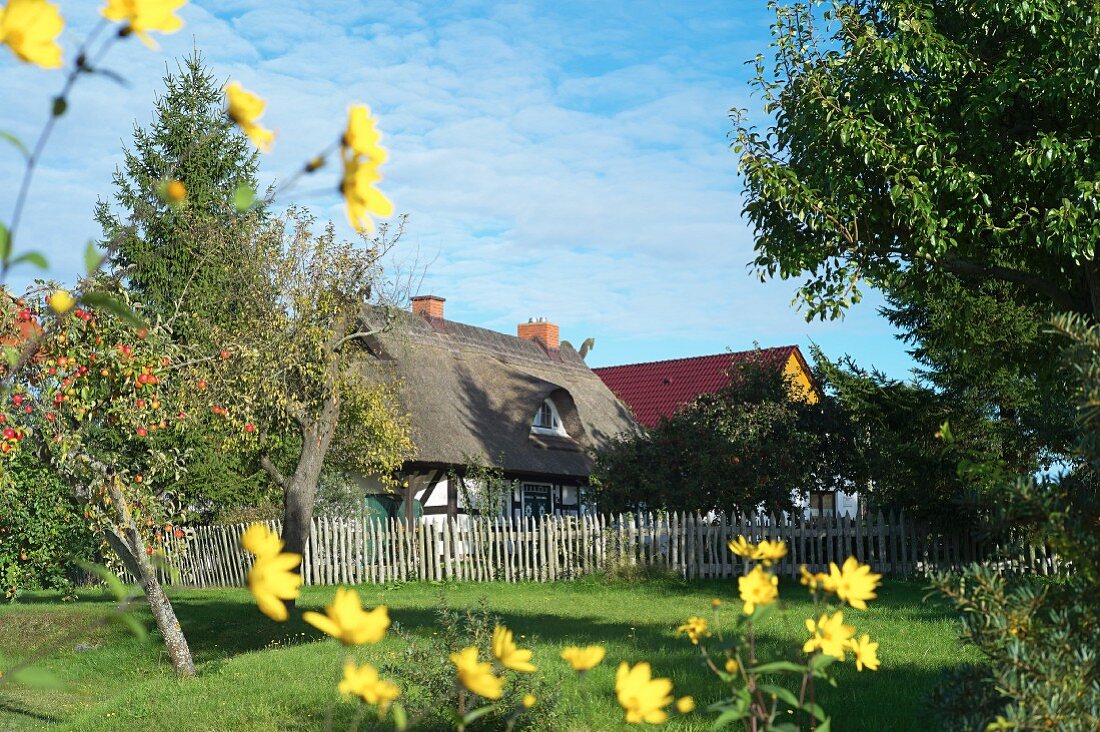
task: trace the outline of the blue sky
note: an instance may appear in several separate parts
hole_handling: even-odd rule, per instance
[[[382,187],[411,221],[397,257],[406,266],[426,266],[419,292],[447,297],[447,318],[508,332],[530,317],[547,317],[575,344],[595,336],[590,364],[604,365],[690,356],[761,346],[819,343],[832,358],[845,353],[902,377],[912,364],[890,327],[875,311],[880,301],[872,292],[842,322],[808,323],[791,306],[793,282],[760,282],[750,268],[753,235],[740,216],[740,183],[728,141],[730,107],[759,108],[749,95],[747,59],[767,48],[769,15],[764,0],[725,2],[540,2],[536,3],[241,0],[193,1],[180,12],[188,25],[152,52],[132,40],[114,47],[106,64],[130,80],[125,90],[99,78],[81,81],[36,180],[20,243],[46,252],[56,277],[70,281],[79,269],[84,243],[98,234],[91,215],[97,196],[109,196],[111,175],[134,123],[145,125],[166,66],[197,44],[218,76],[239,81],[269,101],[265,122],[279,132],[274,151],[262,160],[264,182],[281,180],[341,131],[349,102],[368,102],[377,115],[391,154]],[[0,128],[32,139],[61,76],[22,66],[7,53],[0,60]],[[288,194],[349,235],[331,168]],[[61,1],[68,22],[64,42],[69,54],[94,21],[98,3]],[[12,182],[21,162],[14,151],[0,148],[0,176]],[[10,211],[14,183],[0,192],[0,211]]]

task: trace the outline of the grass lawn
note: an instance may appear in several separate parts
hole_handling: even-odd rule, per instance
[[[197,679],[174,679],[157,635],[142,645],[122,626],[103,627],[79,646],[73,642],[41,664],[64,682],[59,688],[44,690],[9,684],[0,685],[0,732],[36,729],[97,730],[323,730],[326,711],[336,698],[335,684],[346,650],[296,619],[277,625],[259,614],[245,590],[176,590],[170,594],[200,669]],[[412,584],[360,587],[367,604],[387,603],[393,620],[410,636],[430,640],[437,627],[435,612],[442,592],[453,609],[473,607],[483,598],[515,633],[521,646],[534,647],[540,696],[549,699],[538,727],[566,730],[627,729],[613,695],[614,669],[620,660],[650,660],[657,674],[672,677],[677,695],[692,694],[702,708],[721,694],[718,684],[702,670],[690,642],[674,636],[674,628],[693,613],[709,617],[712,596],[725,599],[724,613],[737,611],[735,583],[657,581],[629,584],[587,579],[569,583],[539,584]],[[977,658],[957,641],[954,621],[947,609],[922,600],[924,589],[916,583],[886,582],[867,612],[849,611],[845,617],[880,642],[881,671],[857,673],[851,663],[836,666],[839,689],[820,688],[817,699],[833,717],[833,730],[927,730],[923,701],[942,670]],[[107,610],[111,604],[95,590],[75,603],[62,604],[54,594],[35,595],[0,610],[0,669]],[[789,580],[780,587],[788,612],[769,621],[761,657],[798,653],[806,632],[801,624],[811,608],[803,588]],[[582,682],[557,658],[563,645],[601,643],[607,647],[608,658]],[[380,645],[352,650],[356,659],[391,666],[385,675],[400,684],[404,642],[390,634]],[[319,610],[331,599],[335,588],[304,588],[299,607]],[[708,729],[705,714],[673,720],[669,729]],[[346,729],[353,713],[351,704],[336,704],[334,729]],[[407,693],[410,711],[415,710],[416,690]],[[147,608],[136,615],[152,628]]]

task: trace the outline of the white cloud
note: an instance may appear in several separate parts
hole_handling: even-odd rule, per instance
[[[788,307],[793,288],[783,283],[760,285],[744,264],[752,259],[750,234],[740,217],[736,160],[727,148],[728,108],[748,105],[744,60],[766,45],[766,13],[730,12],[728,4],[588,3],[363,3],[347,0],[308,4],[281,0],[205,0],[185,7],[186,30],[164,38],[158,55],[129,40],[111,51],[109,66],[124,72],[132,87],[123,90],[102,79],[82,80],[36,180],[24,238],[49,252],[57,277],[73,277],[85,242],[97,234],[91,215],[95,198],[110,194],[110,177],[134,121],[146,124],[165,63],[198,45],[219,77],[237,79],[269,100],[266,122],[279,131],[275,152],[263,160],[266,179],[284,179],[340,132],[349,102],[368,102],[379,116],[391,154],[383,186],[400,210],[411,214],[408,242],[434,261],[424,287],[448,298],[448,315],[506,331],[533,314],[552,317],[575,342],[594,334],[601,344],[593,359],[643,360],[720,351],[725,347],[825,339],[863,353],[884,353],[897,364],[899,348],[883,348],[890,328],[863,305],[846,324],[808,325]],[[61,77],[18,66],[8,56],[0,65],[0,82],[10,103],[0,115],[0,126],[29,139]],[[290,194],[349,233],[335,189],[336,169],[331,165]],[[69,45],[95,21],[91,7],[71,2]],[[1,154],[0,173],[7,181],[19,172],[16,155]],[[10,209],[11,186],[0,193],[0,211]]]

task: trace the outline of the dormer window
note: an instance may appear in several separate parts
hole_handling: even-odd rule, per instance
[[[533,433],[550,435],[567,436],[556,407],[551,400],[545,399],[535,414],[531,429]]]

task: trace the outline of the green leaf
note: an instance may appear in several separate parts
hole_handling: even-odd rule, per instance
[[[256,201],[256,192],[252,187],[245,183],[241,183],[236,188],[234,192],[234,206],[237,210],[242,212],[247,210],[253,206]]]
[[[139,641],[144,642],[147,640],[148,636],[147,630],[138,620],[128,613],[118,613],[112,616],[115,621],[127,626]]]
[[[122,601],[128,594],[125,587],[118,576],[105,567],[94,563],[79,560],[75,563],[84,570],[97,576],[104,582],[117,600]]]
[[[824,711],[818,704],[811,702],[805,702],[802,706],[803,709],[813,715],[817,719],[822,722],[827,721]]]
[[[729,709],[717,717],[711,727],[712,730],[716,730],[721,729],[734,722],[741,720],[746,716],[747,710],[739,709]]]
[[[30,159],[30,152],[23,142],[18,137],[11,133],[1,130],[0,131],[0,139],[5,140],[18,149],[25,159]]]
[[[798,673],[804,673],[806,670],[806,666],[787,661],[778,661],[774,662],[766,663],[748,670],[749,674],[762,674],[778,672],[782,671]]]
[[[11,680],[29,687],[41,689],[54,689],[59,688],[63,685],[60,680],[50,672],[44,669],[33,667],[29,667],[18,670],[12,673]]]
[[[493,711],[494,707],[491,705],[485,705],[468,712],[463,718],[463,722],[467,725],[487,714]]]
[[[11,251],[11,240],[10,231],[4,223],[0,222],[0,261],[7,263],[10,257]]]
[[[49,266],[48,261],[42,253],[32,251],[23,254],[10,261],[12,265],[26,263],[31,264],[41,269],[47,269]]]
[[[790,690],[784,687],[770,684],[761,684],[757,687],[765,693],[773,695],[781,699],[793,708],[799,708],[800,706],[798,699]]]
[[[783,722],[771,725],[766,728],[768,732],[800,732],[799,727],[793,723],[789,722]]]
[[[22,355],[22,353],[20,349],[14,346],[8,345],[3,346],[3,353],[4,359],[9,366],[15,366],[19,361]]]
[[[831,719],[826,718],[821,725],[817,727],[817,732],[829,732],[831,725]]]
[[[84,261],[87,274],[91,275],[100,267],[105,258],[96,245],[95,242],[89,241],[86,248],[84,256]]]
[[[811,659],[810,666],[815,672],[819,672],[836,662],[838,660],[834,656],[822,654],[817,654]]]
[[[408,722],[406,710],[404,708],[400,703],[394,703],[391,707],[395,729],[399,732],[403,732],[407,727]]]
[[[113,296],[102,292],[91,292],[81,296],[81,301],[89,305],[101,308],[110,312],[136,327],[144,327],[144,322],[130,308],[121,301]]]

